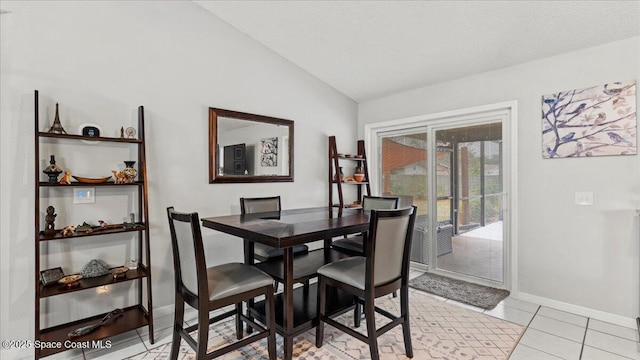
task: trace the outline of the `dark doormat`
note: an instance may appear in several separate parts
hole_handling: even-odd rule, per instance
[[[493,308],[511,293],[507,290],[494,288],[471,283],[434,274],[426,273],[409,281],[409,286],[421,290],[440,296],[488,310]]]

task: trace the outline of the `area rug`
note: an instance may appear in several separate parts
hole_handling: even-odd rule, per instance
[[[492,309],[501,301],[509,295],[510,291],[480,285],[429,273],[425,273],[409,281],[409,286],[440,296],[467,304],[482,308],[487,310]]]
[[[414,359],[468,360],[473,359],[507,359],[524,330],[522,326],[435,299],[423,293],[411,290],[410,295],[410,322]],[[295,338],[293,357],[300,360],[349,360],[370,358],[368,345],[328,325],[325,328],[324,345],[320,348],[315,347],[315,330],[308,331]],[[378,338],[381,359],[406,359],[401,327],[399,326]],[[228,343],[235,341],[234,319],[230,319],[210,328],[209,351]],[[264,339],[219,358],[222,359],[238,359],[255,360],[268,358],[266,340]],[[133,360],[154,360],[167,359],[171,349],[171,344],[164,344],[128,359]],[[399,298],[386,297],[376,300],[376,304],[395,314],[399,311]],[[195,354],[183,340],[178,355],[179,360],[195,360]],[[339,317],[338,321],[349,326],[353,326],[353,316],[350,312]],[[281,337],[277,335],[277,345],[278,357],[282,358],[283,341]],[[376,316],[377,327],[386,323],[385,318],[381,316]],[[364,321],[358,331],[366,332]]]

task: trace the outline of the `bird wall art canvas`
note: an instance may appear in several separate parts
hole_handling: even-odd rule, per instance
[[[542,158],[587,157],[617,155],[637,155],[637,124],[636,101],[636,84],[635,80],[615,82],[586,88],[570,90],[542,96]]]

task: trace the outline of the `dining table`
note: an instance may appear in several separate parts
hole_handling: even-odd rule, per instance
[[[260,243],[283,250],[283,257],[255,264],[259,268],[270,275],[285,287],[281,293],[276,294],[276,331],[284,338],[284,360],[290,360],[293,355],[294,338],[317,325],[317,286],[307,281],[317,276],[317,269],[326,264],[350,256],[330,248],[332,238],[367,231],[369,226],[369,213],[361,210],[351,209],[344,209],[339,217],[337,208],[316,207],[239,215],[231,215],[201,218],[203,227],[236,236],[244,242],[244,262],[250,264],[254,264],[254,243]],[[333,314],[345,312],[354,307],[355,300],[352,296],[331,288],[327,293],[327,312]],[[265,314],[264,301],[258,301],[248,305],[248,315],[263,321]],[[293,256],[293,246],[310,243],[323,240],[322,246],[315,250]],[[306,282],[306,285],[294,288],[294,284]]]

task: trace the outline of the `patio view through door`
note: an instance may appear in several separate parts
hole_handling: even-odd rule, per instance
[[[402,207],[413,203],[419,207],[413,237],[411,260],[417,265],[438,273],[453,273],[463,278],[469,277],[478,278],[481,282],[504,283],[503,206],[503,174],[502,123],[498,121],[488,123],[427,126],[378,132],[379,180],[380,194],[400,197]],[[430,196],[436,200],[433,204],[429,201]],[[432,218],[429,213],[436,214]]]

